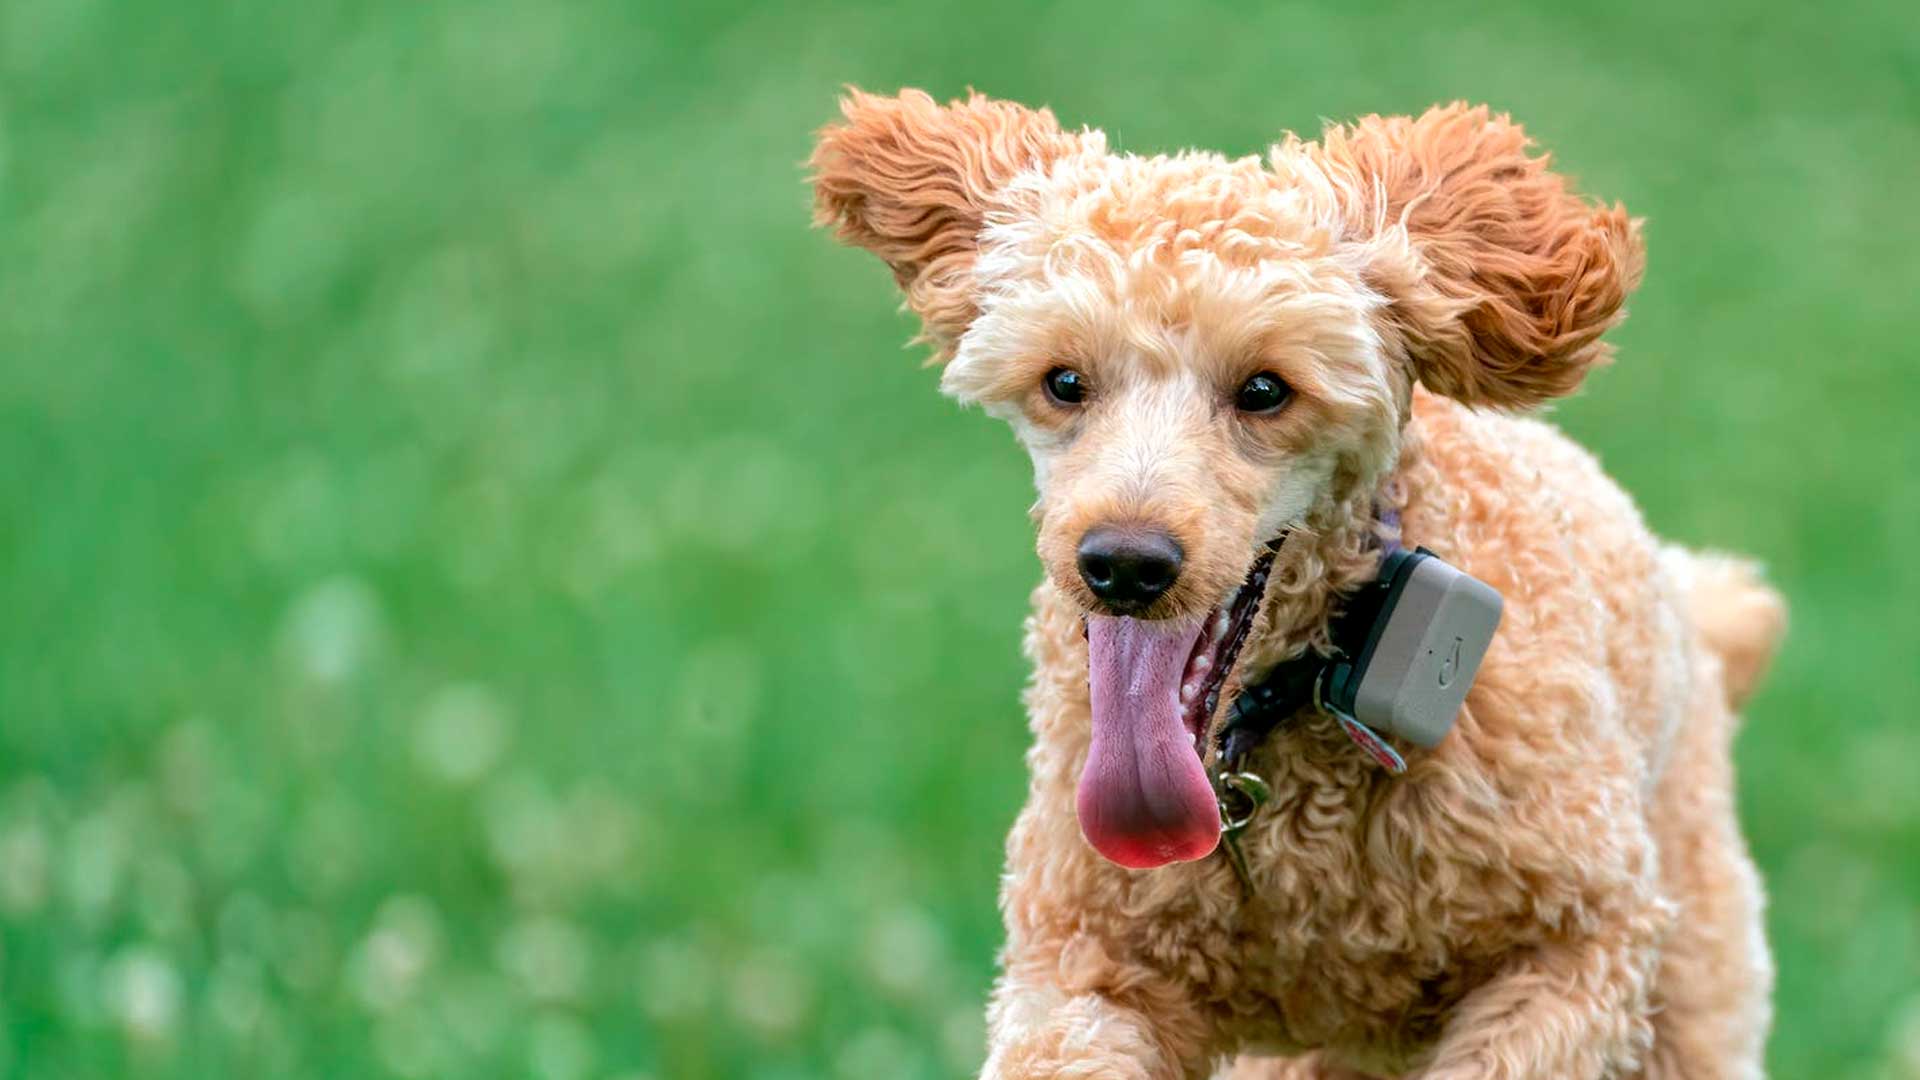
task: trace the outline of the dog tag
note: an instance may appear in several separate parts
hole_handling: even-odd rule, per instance
[[[1367,754],[1379,765],[1393,775],[1403,774],[1407,768],[1404,758],[1374,730],[1351,714],[1329,703],[1322,692],[1326,681],[1324,674],[1314,682],[1313,698],[1315,707],[1322,713],[1333,717],[1350,740]]]
[[[1403,774],[1407,768],[1404,758],[1389,744],[1370,728],[1350,715],[1332,710],[1328,710],[1351,740],[1372,758],[1379,765],[1390,773],[1396,775]]]

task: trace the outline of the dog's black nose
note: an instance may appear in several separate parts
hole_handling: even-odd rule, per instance
[[[1078,548],[1078,568],[1087,587],[1113,610],[1124,615],[1146,608],[1176,582],[1184,559],[1181,547],[1170,533],[1153,527],[1104,525],[1088,530]]]

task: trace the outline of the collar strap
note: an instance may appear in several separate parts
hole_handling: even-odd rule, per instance
[[[1346,595],[1344,609],[1331,626],[1334,653],[1329,657],[1309,648],[1305,653],[1276,665],[1260,682],[1246,685],[1229,708],[1218,737],[1219,760],[1227,772],[1238,772],[1246,757],[1282,723],[1311,705],[1336,716],[1347,734],[1376,761],[1393,772],[1404,771],[1404,762],[1384,740],[1342,710],[1338,702],[1352,691],[1347,682],[1370,647],[1375,623],[1399,576],[1410,568],[1411,556],[1395,539],[1382,541],[1382,566],[1373,580]],[[1380,513],[1380,521],[1397,537],[1399,512],[1389,509]]]

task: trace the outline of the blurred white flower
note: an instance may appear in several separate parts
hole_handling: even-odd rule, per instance
[[[602,598],[621,576],[658,559],[662,546],[654,520],[639,495],[643,481],[656,467],[641,448],[606,466],[576,497],[578,526],[569,544],[549,546],[549,561],[557,565],[557,576],[576,601],[586,605]]]
[[[45,830],[38,821],[24,820],[8,823],[0,833],[0,910],[16,916],[29,914],[39,909],[46,901],[49,847]]]
[[[398,896],[385,901],[376,915],[373,927],[348,959],[346,973],[347,982],[361,1002],[373,1011],[386,1013],[412,997],[418,985],[433,963],[440,948],[439,916],[430,901],[416,896]]]
[[[279,632],[280,653],[298,672],[319,684],[343,683],[357,675],[384,647],[385,629],[380,599],[372,587],[357,577],[341,575],[316,583],[296,597],[282,619]]]
[[[769,1040],[776,1040],[792,1034],[798,1029],[810,1004],[811,988],[805,975],[790,956],[770,950],[757,950],[746,955],[735,965],[729,982],[728,1003],[743,1026]]]
[[[182,989],[180,977],[167,957],[150,946],[137,945],[127,947],[115,955],[103,972],[102,1000],[127,1036],[140,1041],[165,1041],[173,1035],[179,1022],[182,1002]]]
[[[835,909],[864,918],[874,917],[879,907],[910,893],[904,869],[914,861],[900,847],[899,839],[886,823],[863,816],[847,816],[834,820],[827,831],[816,881]]]
[[[984,1012],[985,1002],[958,1005],[946,1015],[940,1030],[940,1043],[949,1075],[970,1076],[976,1074],[985,1057],[986,1036]]]
[[[616,877],[628,868],[641,829],[641,819],[623,796],[601,780],[586,780],[570,793],[565,811],[570,842],[563,848],[577,877],[584,883]]]
[[[786,872],[771,871],[756,876],[750,903],[751,931],[755,940],[782,942],[802,952],[816,952],[843,948],[848,925],[844,910],[836,907],[832,896],[815,878]]]
[[[587,939],[570,924],[558,918],[546,917],[522,921],[509,928],[500,938],[495,953],[499,967],[517,979],[530,995],[541,1001],[560,1001],[576,999],[582,995],[589,972],[590,954]]]
[[[1915,993],[1895,1008],[1888,1032],[1888,1056],[1892,1075],[1903,1080],[1920,1080],[1920,993]]]
[[[787,549],[785,542],[806,538],[816,531],[830,496],[813,468],[770,440],[754,436],[735,436],[702,443],[666,458],[659,510],[661,521],[690,545],[702,549],[755,553],[762,558]]]
[[[597,778],[582,781],[563,799],[555,796],[543,782],[525,774],[514,774],[489,782],[480,808],[489,852],[510,878],[514,899],[522,908],[547,909],[563,906],[592,889],[610,889],[617,893],[631,892],[636,883],[634,854],[643,821],[624,795]]]
[[[517,875],[534,871],[543,861],[549,861],[569,843],[564,819],[560,809],[544,784],[524,775],[509,775],[488,785],[482,809],[488,846],[496,862],[509,873]]]
[[[859,1032],[843,1046],[834,1061],[835,1074],[845,1080],[895,1080],[926,1074],[926,1060],[909,1040],[899,1032],[877,1027]]]
[[[480,779],[497,763],[510,738],[512,724],[503,703],[487,687],[477,684],[454,684],[443,687],[429,699],[416,722],[413,743],[415,761],[423,771],[449,783],[464,784]]]
[[[63,886],[78,921],[84,925],[98,925],[106,921],[117,900],[125,874],[131,839],[123,829],[121,821],[108,811],[102,810],[88,815],[71,830],[64,843]]]
[[[909,905],[901,905],[887,911],[869,925],[865,938],[865,965],[868,973],[877,985],[899,997],[924,996],[930,988],[929,984],[944,973],[939,969],[943,959],[943,948],[938,929],[924,911]]]

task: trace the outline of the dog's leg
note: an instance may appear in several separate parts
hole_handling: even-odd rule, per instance
[[[1091,963],[1081,954],[1092,953],[1104,962],[1105,952],[1082,935],[1051,956],[1031,952],[1008,960],[988,1013],[989,1057],[981,1075],[987,1080],[1192,1080],[1207,1076],[1209,1061],[1205,1023],[1189,997],[1173,984],[1133,966],[1123,971],[1107,963]],[[1090,972],[1125,975],[1122,979],[1086,978]]]
[[[1418,1074],[1419,1080],[1599,1080],[1620,1075],[1643,1057],[1652,1038],[1648,999],[1657,953],[1655,946],[1665,926],[1665,914],[1650,901],[1642,909],[1576,941],[1545,945],[1533,950],[1467,997],[1447,1026],[1430,1067]]]

